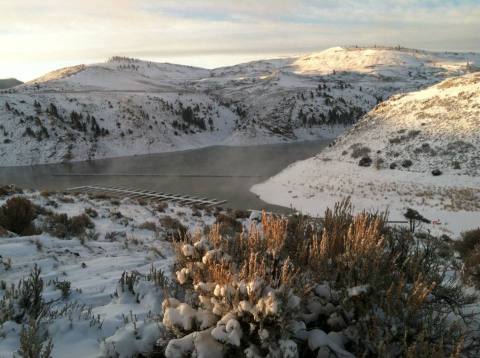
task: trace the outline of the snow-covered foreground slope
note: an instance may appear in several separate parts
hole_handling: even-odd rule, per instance
[[[211,213],[186,207],[172,206],[159,210],[157,206],[130,200],[117,201],[113,199],[56,194],[42,195],[37,192],[28,192],[23,195],[37,205],[57,213],[66,213],[70,218],[88,212],[95,227],[92,232],[73,238],[59,238],[47,233],[25,237],[8,237],[0,227],[0,304],[6,293],[5,285],[17,284],[20,279],[27,277],[35,263],[40,269],[45,286],[43,297],[54,314],[44,320],[50,323],[45,326],[53,342],[53,357],[88,357],[111,356],[131,357],[134,353],[149,352],[160,335],[158,317],[162,312],[163,288],[160,283],[151,278],[152,270],[161,271],[169,278],[175,256],[171,243],[166,239],[172,232],[162,220],[166,218],[181,221],[192,233],[214,223],[215,219]],[[21,325],[3,318],[9,308],[0,305],[0,357],[11,357],[19,347]],[[138,274],[133,293],[119,282],[124,272],[133,272]],[[70,282],[70,292],[66,297],[62,297],[61,282]],[[35,225],[39,228],[43,223],[37,218]],[[0,205],[4,204],[8,196],[0,199]]]
[[[391,220],[401,220],[407,207],[414,208],[436,222],[428,227],[434,230],[440,230],[457,234],[462,230],[478,227],[480,220],[480,176],[480,135],[478,129],[480,125],[480,72],[450,79],[424,90],[394,97],[378,106],[366,115],[346,134],[338,139],[335,145],[313,158],[294,164],[273,178],[252,188],[264,201],[286,206],[292,206],[312,214],[321,214],[325,208],[342,197],[350,196],[357,210],[380,208],[389,209]]]
[[[334,48],[312,55],[254,62],[210,70],[185,66],[149,62],[119,57],[114,57],[105,63],[76,66],[55,71],[35,80],[0,93],[0,166],[39,164],[171,151],[219,144],[246,145],[318,138],[328,132],[325,127],[333,126],[340,127],[350,125],[381,101],[394,94],[418,89],[450,77],[474,70],[480,63],[480,56],[476,54],[437,53],[405,49],[383,48]]]
[[[479,231],[474,231],[459,245],[446,237],[434,237],[425,232],[415,234],[384,226],[383,217],[362,214],[353,216],[346,201],[328,214],[329,219],[323,222],[294,214],[285,216],[218,208],[202,208],[131,198],[109,197],[105,195],[23,191],[13,186],[1,186],[0,194],[0,357],[110,357],[225,358],[241,356],[261,358],[286,357],[340,357],[375,356],[404,357],[408,351],[431,352],[431,346],[478,356],[479,303],[473,285],[478,288],[478,251],[468,250],[478,238]]]

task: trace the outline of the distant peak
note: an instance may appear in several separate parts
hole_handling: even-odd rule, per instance
[[[8,78],[4,79],[0,79],[0,89],[5,89],[9,88],[14,87],[23,83],[15,78]]]

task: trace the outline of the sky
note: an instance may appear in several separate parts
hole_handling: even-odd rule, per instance
[[[480,51],[480,0],[341,0],[142,0],[0,0],[0,78],[15,77],[24,81],[31,80],[51,70],[82,63],[101,62],[114,55],[128,56],[163,62],[171,62],[211,68],[264,58],[301,54],[318,51],[334,46],[400,45],[407,47],[443,51]]]

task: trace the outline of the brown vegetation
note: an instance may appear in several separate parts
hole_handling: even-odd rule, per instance
[[[187,228],[177,219],[173,218],[169,216],[164,216],[164,217],[160,219],[160,223],[163,228],[165,229],[167,237],[168,240],[175,241],[180,241],[185,236],[187,232]]]
[[[348,350],[357,356],[436,356],[440,357],[457,356],[463,349],[463,342],[468,339],[460,327],[447,316],[453,306],[459,308],[468,301],[459,287],[445,282],[442,271],[445,264],[440,257],[438,241],[427,235],[422,238],[414,238],[412,233],[402,230],[394,230],[385,226],[386,215],[363,213],[353,216],[349,201],[344,201],[325,213],[325,218],[322,224],[302,217],[287,219],[263,215],[261,229],[253,225],[248,232],[233,236],[223,236],[220,229],[225,217],[211,229],[207,238],[199,234],[177,244],[178,262],[177,280],[185,290],[194,292],[192,305],[211,312],[218,316],[231,315],[244,327],[250,327],[238,348],[229,346],[230,354],[238,354],[262,336],[261,329],[268,331],[268,342],[263,342],[262,347],[270,349],[282,338],[288,337],[285,327],[293,318],[302,320],[315,314],[308,302],[318,301],[317,285],[323,283],[330,288],[332,292],[326,302],[334,308],[335,315],[342,318],[342,326],[354,332],[355,339],[349,341]],[[337,329],[331,314],[317,314],[314,321],[304,321],[311,327],[328,332]],[[298,341],[300,356],[311,354],[307,344]],[[266,307],[277,300],[279,311],[269,312]],[[294,308],[289,306],[293,297],[298,297],[302,303]],[[247,311],[238,311],[240,307],[254,307],[252,315]]]
[[[35,229],[33,223],[33,221],[36,216],[36,209],[34,204],[28,199],[21,197],[13,197],[8,199],[4,205],[0,207],[0,226],[8,230],[23,236],[31,235],[35,234]]]
[[[83,214],[69,218],[67,214],[61,214],[51,213],[46,219],[45,230],[56,237],[63,238],[77,237],[86,233],[86,229],[94,229],[94,224],[90,218],[87,214]]]

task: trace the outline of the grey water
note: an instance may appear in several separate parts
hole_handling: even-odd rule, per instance
[[[200,149],[148,155],[143,155],[60,164],[14,167],[0,167],[0,184],[14,184],[20,187],[42,190],[61,190],[82,185],[108,185],[186,195],[190,195],[227,200],[226,207],[245,209],[262,209],[274,211],[285,211],[285,208],[267,204],[250,191],[251,186],[264,181],[282,170],[295,161],[306,159],[320,153],[331,141],[329,140],[314,141],[269,145],[243,147],[215,146]]]

